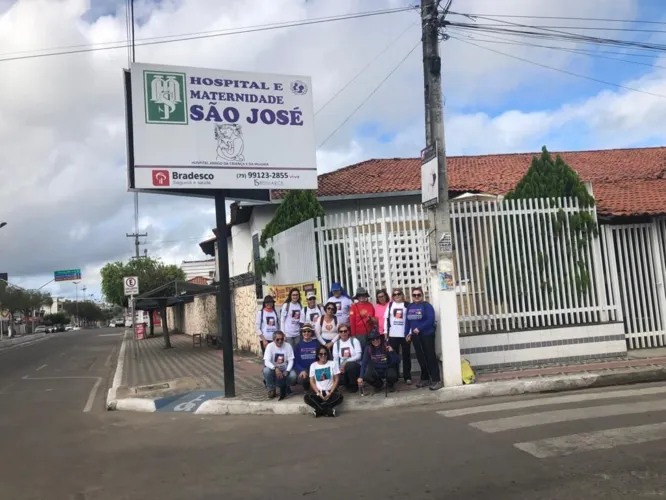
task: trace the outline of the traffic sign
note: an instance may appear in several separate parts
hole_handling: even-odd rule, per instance
[[[54,281],[58,282],[60,281],[81,280],[81,269],[70,269],[68,270],[60,270],[54,272]]]
[[[134,276],[129,277],[124,277],[124,294],[132,296],[134,295],[138,295],[139,291],[139,286],[138,277]]]

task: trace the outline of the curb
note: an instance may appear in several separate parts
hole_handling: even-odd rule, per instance
[[[47,338],[45,333],[39,333],[37,334],[31,334],[27,336],[24,336],[1,341],[0,344],[0,351],[1,351],[22,345],[27,345],[38,342]]]
[[[124,366],[124,359],[128,336],[131,331],[126,329],[124,332],[123,340],[119,352],[112,384],[107,393],[106,402],[106,406],[107,410],[146,411],[155,411],[155,404],[153,400],[137,398],[124,398],[120,400],[117,399],[117,392],[120,385],[121,385]],[[148,406],[141,403],[120,403],[118,401],[134,400],[149,401],[152,405],[153,410],[146,410],[136,409],[138,408]]]
[[[343,402],[341,408],[346,411],[354,411],[377,410],[389,408],[422,406],[484,398],[527,394],[557,392],[655,382],[666,381],[666,368],[655,368],[647,370],[634,370],[615,373],[582,373],[549,377],[493,382],[447,388],[436,391],[420,391],[399,397],[390,397],[386,398],[382,395],[348,399]],[[310,412],[309,407],[300,400],[288,400],[283,402],[267,401],[248,401],[236,399],[212,399],[202,403],[193,414],[202,415],[304,415]],[[121,398],[107,403],[108,410],[119,410],[145,412],[156,412],[155,400],[144,398]]]

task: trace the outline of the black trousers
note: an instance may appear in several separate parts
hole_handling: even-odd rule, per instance
[[[434,334],[430,335],[412,335],[412,341],[414,344],[417,357],[421,370],[421,380],[426,380],[429,378],[434,383],[441,381],[439,362],[437,358],[435,345],[436,337]]]
[[[304,402],[315,410],[318,415],[330,415],[333,408],[343,402],[343,395],[338,392],[333,392],[327,401],[313,393],[307,393],[304,397]]]
[[[402,354],[402,374],[405,381],[411,379],[411,342],[407,342],[404,337],[389,337],[389,344],[396,353],[401,352]]]
[[[357,381],[360,375],[361,368],[359,363],[354,361],[348,361],[344,366],[344,372],[340,374],[340,383],[350,392],[358,392],[358,383]]]
[[[376,388],[381,388],[383,384],[383,380],[386,379],[386,381],[389,386],[393,386],[398,380],[398,373],[397,366],[390,366],[385,370],[377,369],[370,363],[366,368],[363,379],[368,384]]]
[[[306,393],[310,392],[310,377],[308,376],[302,379],[297,379],[297,382],[303,387],[304,393]]]

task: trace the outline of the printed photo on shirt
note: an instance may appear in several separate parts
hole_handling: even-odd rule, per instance
[[[341,302],[337,302],[336,305],[336,307],[337,311],[341,311],[342,307],[342,306]]]
[[[285,363],[285,358],[284,354],[280,353],[275,353],[274,358],[274,364],[279,365],[281,365]]]
[[[331,372],[330,367],[326,366],[328,367],[323,368],[319,368],[315,369],[315,380],[320,381],[324,381],[329,380],[333,377],[331,377]]]
[[[267,326],[275,326],[275,319],[274,317],[271,317],[267,318]]]
[[[349,347],[344,347],[340,349],[340,354],[342,358],[350,358],[351,356],[351,351]]]
[[[292,319],[297,320],[301,319],[300,318],[301,312],[300,310],[293,310],[292,313]]]
[[[321,313],[311,313],[310,316],[310,322],[315,323],[319,320],[320,314]]]
[[[403,309],[394,309],[393,311],[393,315],[395,319],[403,319]]]

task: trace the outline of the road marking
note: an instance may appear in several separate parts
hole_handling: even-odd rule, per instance
[[[35,370],[38,371],[39,371],[47,366],[47,364],[43,364],[45,365],[42,365]]]
[[[594,407],[587,407],[528,414],[475,422],[469,425],[488,433],[494,433],[555,423],[597,418],[610,417],[620,415],[636,414],[654,411],[666,411],[666,400],[658,400],[656,401],[618,404]]]
[[[17,344],[4,347],[0,342],[0,354],[5,353],[11,351],[15,349],[19,349],[27,347],[46,340],[50,340],[53,336],[43,336],[45,337],[40,337],[36,339]]]
[[[569,395],[503,403],[436,412],[439,414],[450,418],[481,413],[496,412],[543,406],[591,401],[609,399],[613,399],[621,397],[629,397],[650,395],[666,393],[666,387],[649,387],[649,388],[626,390],[619,390],[597,393]]]
[[[92,388],[85,406],[82,412],[90,412],[94,403],[95,398],[102,381],[102,377],[98,377],[95,383]]]
[[[97,392],[102,381],[102,377],[86,376],[74,376],[52,377],[31,377],[28,375],[22,376],[22,380],[65,380],[69,379],[88,380],[94,380],[96,381],[92,388],[90,392],[85,406],[82,412],[90,412]]]
[[[100,334],[97,336],[102,337],[110,337],[121,336],[125,334],[123,333],[112,333],[108,334]]]
[[[118,360],[111,388],[108,391],[106,401],[107,407],[113,405],[116,399],[118,387],[121,385],[123,373],[125,353],[129,330],[126,330],[124,334],[123,340],[121,344],[118,356]]]
[[[611,429],[570,435],[514,444],[515,447],[532,455],[537,458],[547,458],[559,456],[565,456],[577,453],[589,451],[610,449],[619,446],[637,444],[666,439],[666,421],[661,423]]]

